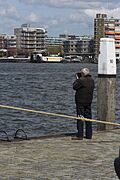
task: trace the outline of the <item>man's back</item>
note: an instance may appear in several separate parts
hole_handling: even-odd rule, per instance
[[[76,80],[73,84],[73,89],[76,90],[75,98],[75,102],[78,104],[85,105],[90,105],[92,101],[93,97],[94,83],[94,81],[90,75],[86,75],[88,76],[84,76]]]

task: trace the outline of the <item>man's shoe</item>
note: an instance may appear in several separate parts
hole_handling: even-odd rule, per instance
[[[92,139],[92,137],[85,137],[87,136],[83,137],[87,139]]]
[[[72,137],[71,140],[83,140],[83,137]]]

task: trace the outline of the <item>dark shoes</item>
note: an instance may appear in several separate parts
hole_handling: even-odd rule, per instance
[[[92,137],[85,137],[87,136],[83,137],[87,139],[92,139]]]
[[[75,136],[76,137],[71,137],[71,140],[83,140],[83,137],[81,137]],[[92,137],[84,137],[84,138],[88,139],[92,139]]]
[[[84,138],[80,137],[75,136],[77,137],[72,137],[71,140],[84,140],[82,139]]]

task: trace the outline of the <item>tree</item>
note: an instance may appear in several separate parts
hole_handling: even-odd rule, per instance
[[[50,46],[47,47],[48,55],[56,55],[63,56],[62,47],[62,45],[55,46],[57,45],[53,46],[54,45]]]

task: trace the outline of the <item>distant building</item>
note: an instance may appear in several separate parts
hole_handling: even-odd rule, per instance
[[[0,57],[6,56],[7,55],[6,42],[5,37],[7,36],[5,34],[1,34],[0,37]]]
[[[94,47],[95,54],[96,60],[99,54],[100,39],[100,38],[105,36],[105,21],[107,18],[107,14],[97,14],[95,19],[94,20],[94,43],[95,41],[94,46]]]
[[[6,35],[5,34],[1,34],[0,37],[0,49],[5,49],[5,39]]]
[[[94,56],[94,41],[93,37],[89,36],[91,37],[87,36],[81,36],[69,35],[65,41],[63,41],[63,48],[64,56],[73,56],[75,55],[80,56],[84,59],[82,60],[86,59],[89,59],[89,57],[93,58]]]
[[[14,35],[8,35],[5,37],[6,43],[5,42],[6,46],[5,44],[7,51],[7,55],[10,56],[16,56],[17,51],[16,46],[16,36]]]
[[[36,52],[41,53],[43,51],[45,51],[45,37],[47,32],[46,31],[44,28],[38,28],[30,27],[30,25],[28,24],[24,24],[20,27],[22,28],[16,28],[14,29],[14,33],[16,36],[16,45],[18,54],[22,54],[29,55],[33,52]]]
[[[65,38],[55,37],[46,37],[45,40],[46,45],[49,46],[58,46],[63,44],[63,40],[65,40]]]
[[[107,18],[107,14],[96,14],[96,18],[94,20],[94,32],[95,48],[95,55],[97,59],[99,54],[100,38],[105,37],[114,38],[115,40],[116,56],[116,58],[119,62],[120,60],[120,19],[116,19],[112,17],[111,18]]]
[[[2,56],[12,56],[16,55],[16,36],[12,35],[8,35],[5,34],[1,35],[0,36],[0,51],[2,54]]]

